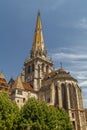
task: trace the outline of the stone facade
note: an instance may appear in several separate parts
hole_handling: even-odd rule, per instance
[[[67,73],[64,69],[60,68],[59,70],[53,70],[53,64],[52,60],[49,60],[47,56],[47,52],[45,48],[45,46],[43,34],[41,21],[40,17],[40,13],[39,11],[37,18],[36,27],[35,29],[34,40],[30,54],[30,58],[24,63],[24,70],[22,76],[22,78],[32,86],[34,90],[38,92],[37,98],[39,101],[43,100],[47,102],[48,105],[59,106],[57,107],[64,108],[69,115],[71,121],[73,125],[74,130],[86,130],[86,123],[85,112],[83,106],[82,96],[82,92],[78,84],[77,80],[73,78],[70,74],[71,73]],[[23,76],[24,73],[24,78]]]
[[[65,71],[65,70],[61,68],[62,69],[57,70],[56,69],[54,74],[54,71],[52,75],[52,73],[47,74],[45,80],[44,78],[42,83],[43,87],[42,86],[39,92],[39,100],[43,100],[47,102],[47,104],[57,106],[61,108],[64,108],[69,115],[71,121],[73,125],[75,130],[86,130],[85,125],[86,125],[85,114],[84,107],[83,109],[82,94],[81,89],[79,88],[77,80],[72,77],[71,76],[70,74]]]
[[[47,54],[47,50],[46,52],[45,46],[42,27],[40,16],[40,12],[38,12],[37,20],[36,25],[34,37],[32,48],[30,52],[30,58],[25,61],[24,66],[24,71],[25,79],[23,76],[23,71],[22,74],[22,78],[24,78],[25,82],[29,82],[33,87],[35,91],[38,91],[42,85],[42,83],[41,83],[45,73],[48,73],[52,71],[53,67],[53,63],[52,61],[48,59]]]
[[[16,79],[14,84],[11,89],[10,97],[13,102],[16,102],[20,109],[22,107],[29,98],[34,97],[37,99],[38,95],[37,97],[37,94],[28,83],[22,82],[21,78],[20,77],[19,75],[17,78],[18,79]]]

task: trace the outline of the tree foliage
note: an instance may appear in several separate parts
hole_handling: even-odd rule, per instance
[[[72,127],[67,114],[63,109],[56,108],[52,106],[49,107],[45,102],[39,102],[33,98],[29,99],[23,107],[22,107],[19,112],[19,109],[16,104],[11,102],[7,93],[0,92],[0,130],[72,130]]]
[[[20,121],[19,129],[22,129],[20,130],[24,129],[26,130],[28,128],[31,130],[72,130],[72,128],[71,124],[69,120],[69,118],[66,112],[62,109],[57,108],[53,107],[51,107],[47,106],[45,102],[41,102],[37,103],[39,102],[37,101],[33,98],[29,99],[28,101],[23,107],[20,112],[21,113],[21,117],[19,123]]]
[[[0,92],[0,130],[16,130],[17,126],[18,117],[19,111],[19,110],[16,104],[12,103],[10,99],[9,98],[8,94],[4,92]]]

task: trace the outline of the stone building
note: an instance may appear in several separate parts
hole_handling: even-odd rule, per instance
[[[21,74],[21,80],[20,77],[19,76],[12,87],[11,98],[12,100],[17,102],[17,104],[21,107],[28,98],[33,97],[34,97],[39,101],[43,100],[47,102],[48,105],[58,106],[60,108],[64,108],[68,114],[73,125],[74,130],[86,130],[86,124],[85,111],[83,106],[82,93],[82,92],[79,86],[78,85],[78,81],[70,75],[71,74],[67,72],[61,67],[60,69],[56,70],[53,69],[53,61],[49,59],[48,60],[47,51],[45,47],[43,32],[42,27],[40,15],[40,12],[38,12],[35,31],[34,36],[34,38],[31,51],[30,52],[30,57],[24,63],[24,67]]]
[[[10,96],[12,101],[17,103],[17,104],[19,107],[20,109],[29,98],[34,97],[37,99],[37,94],[30,85],[26,82],[22,82],[21,78],[19,77],[21,76],[18,76],[13,85],[11,89],[11,91]]]
[[[77,80],[73,78],[70,74],[71,73],[67,73],[64,69],[60,68],[62,69],[56,70],[50,73],[45,75],[44,79],[42,81],[42,87],[40,88],[39,95],[39,100],[43,100],[47,102],[50,105],[59,106],[57,107],[64,108],[69,115],[69,116],[74,128],[74,130],[86,130],[86,126],[85,113],[83,106],[82,96],[82,92],[78,85],[78,84]]]

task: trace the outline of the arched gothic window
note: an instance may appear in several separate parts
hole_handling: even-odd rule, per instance
[[[31,66],[29,64],[28,68],[28,72],[29,74],[31,70]]]
[[[47,90],[49,91],[46,91],[46,102],[49,103],[51,102],[51,90]]]
[[[76,121],[72,121],[73,129],[75,130],[76,129],[75,122]]]
[[[64,109],[67,110],[68,106],[67,99],[67,89],[65,84],[61,84],[62,96],[62,104]]]
[[[44,62],[42,65],[42,72],[44,72]]]
[[[59,104],[59,99],[58,90],[58,86],[56,84],[55,89],[55,105],[58,106]]]
[[[69,89],[69,93],[70,103],[70,108],[74,108],[73,100],[72,95],[72,88],[71,84],[68,85]]]
[[[32,64],[32,73],[34,70],[34,64]]]
[[[75,109],[77,107],[77,103],[76,92],[75,88],[73,84],[69,84],[68,86],[69,88],[69,92],[70,104],[70,108]]]
[[[38,78],[40,78],[40,74],[41,68],[39,67],[41,67],[38,63]]]

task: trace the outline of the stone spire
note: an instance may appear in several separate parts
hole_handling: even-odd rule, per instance
[[[35,30],[33,43],[31,52],[31,56],[29,57],[34,58],[38,56],[42,57],[46,57],[47,51],[46,53],[45,46],[44,39],[42,27],[40,15],[40,11],[38,11],[37,19],[36,23],[36,27]]]

